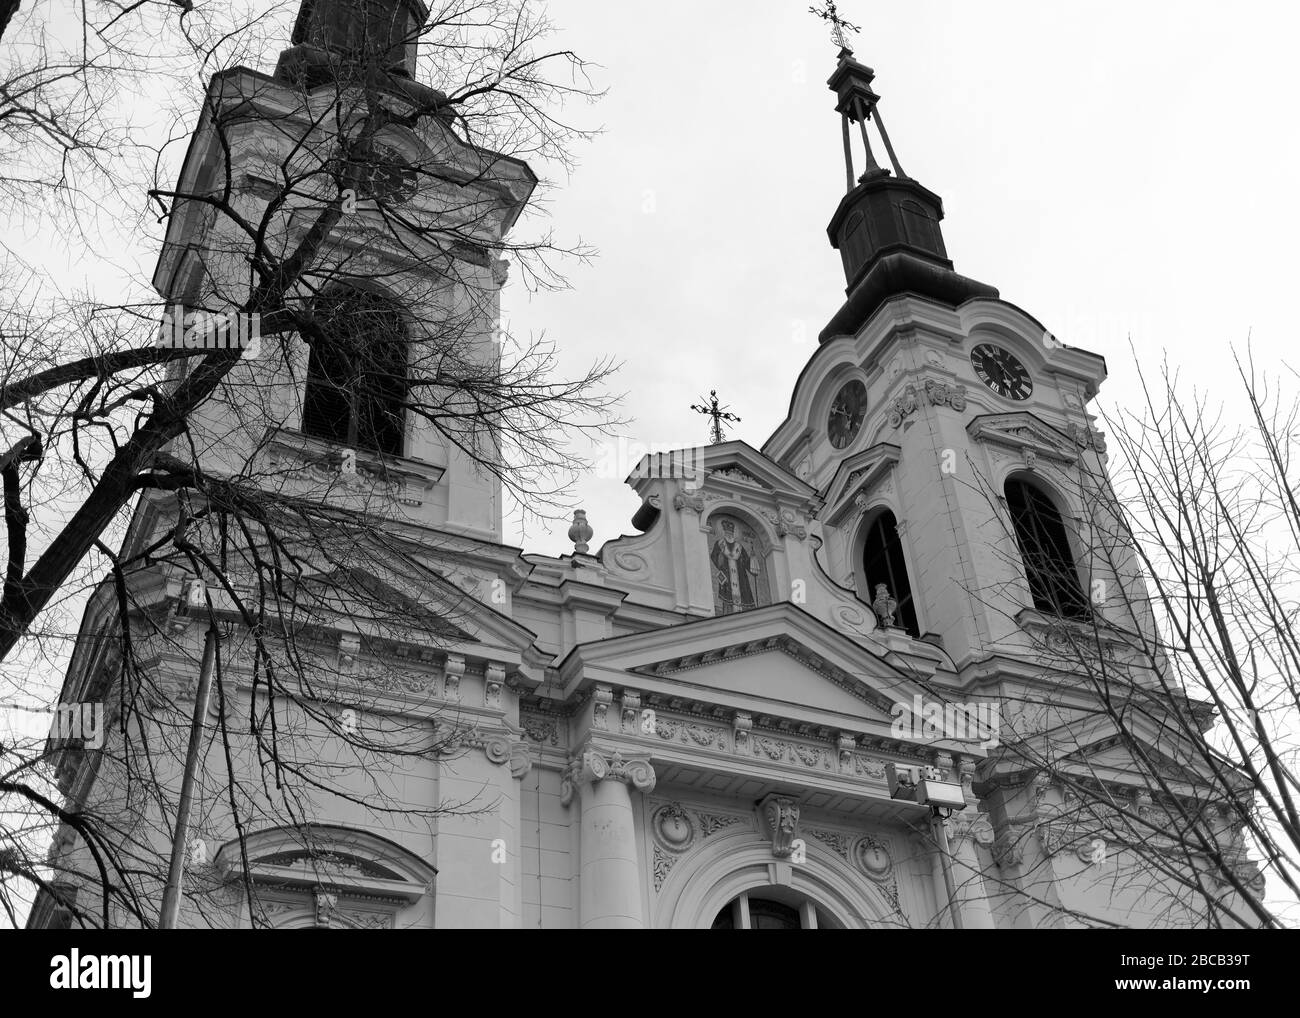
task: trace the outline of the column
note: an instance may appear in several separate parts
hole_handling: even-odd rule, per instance
[[[647,793],[655,787],[655,773],[647,758],[624,758],[620,752],[588,747],[572,762],[562,789],[562,802],[567,805],[577,792],[581,799],[580,854],[580,927],[586,929],[639,929],[645,926],[641,895],[642,869],[636,837],[633,791]]]
[[[965,929],[994,929],[995,925],[977,849],[977,841],[987,845],[992,843],[994,833],[985,814],[973,813],[972,815],[956,814],[948,821],[954,880]]]

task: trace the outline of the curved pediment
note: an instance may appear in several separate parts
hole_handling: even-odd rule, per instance
[[[215,865],[229,879],[245,879],[281,887],[332,887],[351,894],[362,894],[414,902],[431,891],[438,870],[411,851],[386,838],[362,830],[328,825],[308,825],[301,827],[275,827],[246,836],[242,852],[238,838],[227,843],[216,853]]]

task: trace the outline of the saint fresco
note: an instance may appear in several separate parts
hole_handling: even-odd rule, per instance
[[[716,615],[748,610],[771,602],[763,555],[759,541],[751,527],[733,516],[716,515],[711,518],[710,556]]]

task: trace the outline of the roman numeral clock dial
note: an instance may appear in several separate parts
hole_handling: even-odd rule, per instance
[[[828,437],[833,447],[838,450],[845,449],[853,442],[861,428],[867,409],[867,389],[861,381],[851,381],[840,389],[830,407],[827,420]]]
[[[975,372],[982,382],[998,395],[1015,400],[1025,400],[1032,394],[1033,386],[1029,371],[1018,358],[1008,351],[992,344],[980,344],[971,351],[971,361]]]

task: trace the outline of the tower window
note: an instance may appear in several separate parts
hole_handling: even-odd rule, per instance
[[[846,270],[851,274],[868,261],[872,250],[871,236],[865,219],[861,212],[854,212],[848,219],[844,232],[842,252]]]
[[[937,223],[930,212],[920,203],[913,201],[905,201],[899,207],[904,240],[908,243],[932,252],[942,254],[943,250]]]
[[[303,433],[358,449],[393,455],[402,455],[404,406],[406,391],[406,332],[400,312],[392,303],[372,292],[350,289],[326,294],[314,301],[312,309],[317,325],[317,336],[308,339],[310,348],[302,427]]]
[[[888,620],[882,616],[882,608],[876,608],[881,585],[885,588],[885,594],[898,602],[894,612],[894,625],[900,626],[912,636],[919,635],[918,621],[895,516],[891,511],[885,510],[876,515],[868,527],[864,544],[863,559],[865,583],[864,600],[872,605],[882,625]]]
[[[1034,606],[1037,610],[1064,618],[1083,620],[1090,618],[1090,611],[1081,587],[1062,516],[1052,501],[1041,489],[1025,481],[1013,479],[1006,482],[1005,493]]]

